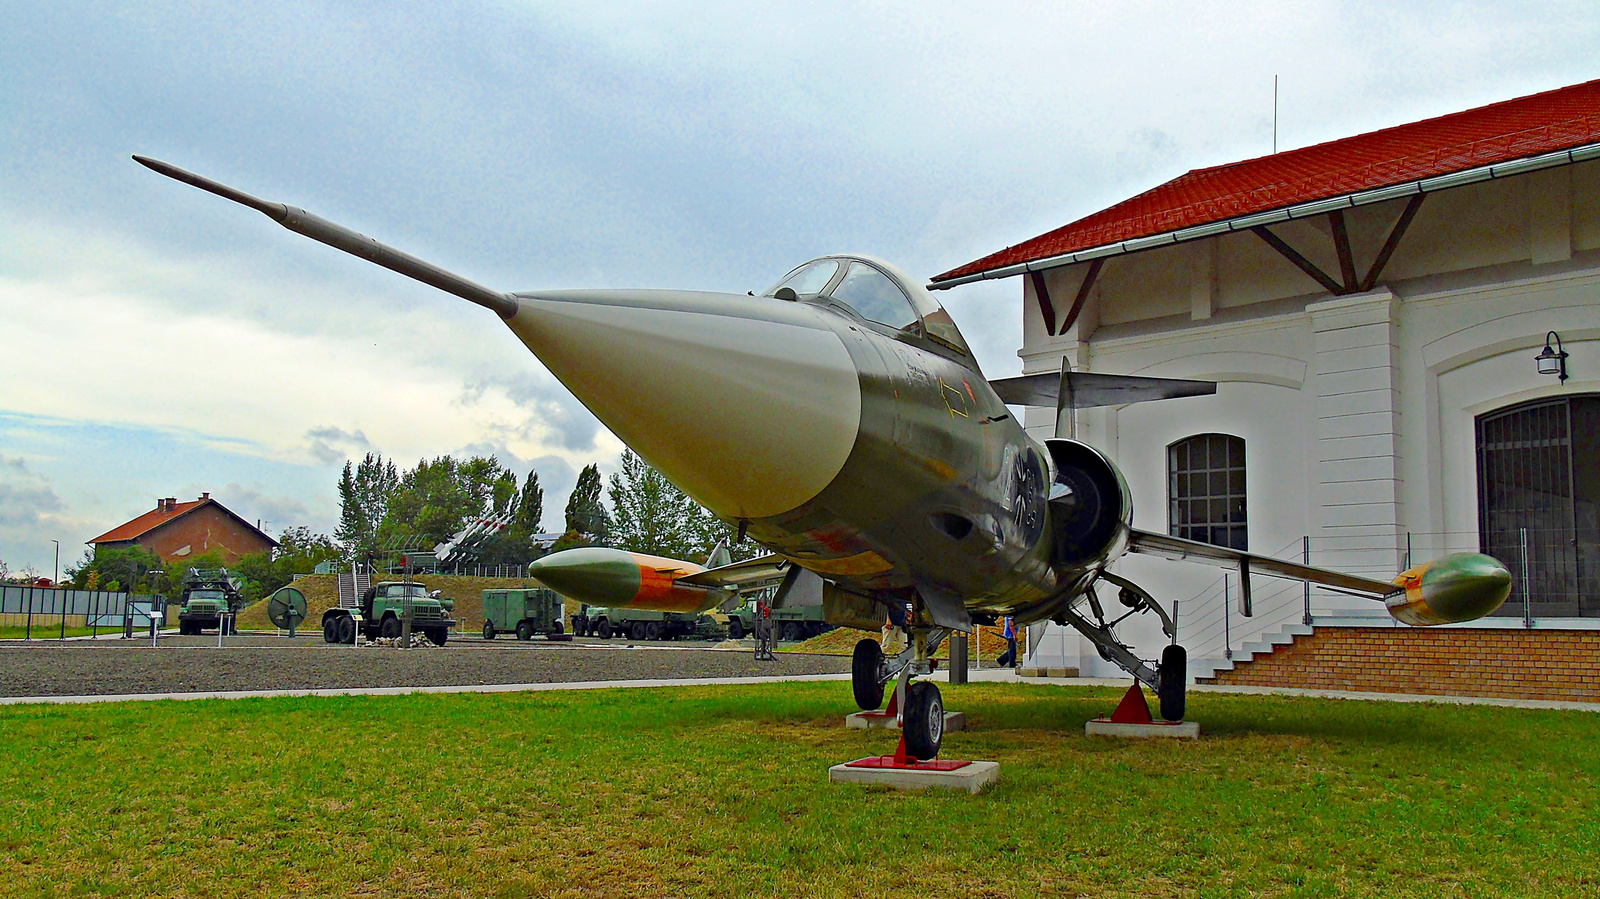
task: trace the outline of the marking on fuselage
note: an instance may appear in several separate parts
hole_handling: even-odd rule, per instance
[[[941,378],[939,382],[942,389],[941,391],[946,405],[952,417],[957,416],[964,418],[970,417],[967,411],[967,401],[961,391],[945,383]],[[961,408],[957,409],[951,401],[953,395]]]

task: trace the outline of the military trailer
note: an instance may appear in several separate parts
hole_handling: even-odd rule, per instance
[[[527,641],[537,634],[545,635],[547,639],[556,639],[564,634],[564,598],[548,588],[518,588],[514,589],[493,589],[482,591],[482,604],[485,617],[482,634],[485,640],[493,640],[498,634],[514,632],[518,640]]]
[[[244,606],[238,583],[226,569],[202,569],[190,568],[184,577],[181,609],[178,615],[180,635],[199,635],[203,630],[224,628],[224,614],[238,612]]]
[[[456,622],[449,614],[454,604],[430,593],[424,584],[407,581],[387,581],[374,585],[363,592],[355,608],[333,608],[324,613],[322,621],[325,642],[354,644],[358,633],[369,640],[378,637],[392,638],[402,635],[404,615],[410,610],[413,632],[419,632],[436,645],[443,646],[447,641],[449,632]]]
[[[575,632],[604,639],[616,636],[634,640],[668,640],[682,638],[715,639],[721,630],[712,617],[702,613],[678,613],[626,608],[589,607],[585,614],[574,616]]]
[[[795,609],[772,609],[770,615],[775,639],[794,643],[834,629],[824,619],[822,606],[809,606]],[[727,613],[727,630],[729,639],[740,639],[754,632],[756,614],[755,601],[751,600]]]

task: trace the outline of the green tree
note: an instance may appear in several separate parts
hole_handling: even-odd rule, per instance
[[[486,542],[482,550],[481,561],[486,564],[508,564],[519,565],[532,561],[535,555],[531,541],[532,535],[540,532],[543,513],[543,491],[536,471],[530,471],[525,483],[510,509],[512,516],[508,526]]]
[[[340,522],[334,536],[346,549],[351,556],[362,556],[376,549],[380,524],[384,522],[400,479],[393,461],[386,462],[380,454],[368,453],[360,463],[354,466],[347,460],[338,487],[341,504]]]
[[[252,602],[270,594],[293,580],[295,575],[312,573],[317,565],[325,561],[335,561],[344,556],[341,547],[327,535],[314,533],[308,528],[301,526],[285,529],[279,539],[279,546],[271,552],[242,556],[229,570],[240,575],[246,582],[242,591],[247,602]]]
[[[620,472],[611,476],[609,488],[612,520],[611,535],[614,544],[631,550],[698,562],[706,561],[718,542],[726,541],[735,560],[752,557],[756,551],[752,545],[734,546],[735,531],[673,485],[659,472],[630,450],[624,449]]]
[[[156,554],[142,546],[136,545],[124,548],[99,548],[89,551],[78,566],[68,568],[64,573],[75,589],[88,589],[91,579],[101,590],[147,592],[153,587],[147,576],[151,571],[164,572],[165,564]],[[154,589],[161,590],[163,586],[159,575]]]
[[[588,544],[604,544],[608,541],[610,523],[608,514],[601,499],[602,483],[597,464],[590,464],[581,471],[573,491],[568,500],[565,511],[566,530]]]
[[[463,462],[447,455],[418,462],[417,467],[403,472],[390,499],[386,514],[378,528],[378,539],[406,538],[408,542],[428,547],[447,540],[473,518],[500,509],[516,497],[516,478],[494,457],[471,457]]]

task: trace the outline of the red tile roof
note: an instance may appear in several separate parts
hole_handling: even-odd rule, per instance
[[[1600,79],[1461,112],[1223,166],[1194,170],[1158,187],[1065,226],[934,277],[935,282],[1251,214],[1600,142]]]
[[[208,496],[198,500],[187,502],[175,502],[170,505],[163,505],[88,541],[88,544],[114,543],[134,540],[143,535],[204,505],[210,504],[254,530],[275,546],[277,542]]]

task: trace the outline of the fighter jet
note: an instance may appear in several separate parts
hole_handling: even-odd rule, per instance
[[[155,159],[133,158],[164,175],[256,209],[291,230],[488,308],[611,431],[688,495],[771,552],[752,561],[709,566],[592,547],[548,556],[533,567],[543,583],[582,602],[688,611],[736,601],[740,591],[778,584],[774,606],[821,604],[829,622],[874,631],[891,621],[908,635],[906,650],[886,659],[876,640],[862,639],[854,650],[852,686],[858,706],[877,709],[894,681],[907,753],[923,760],[937,756],[943,737],[943,701],[931,675],[938,646],[951,634],[1007,615],[1022,624],[1047,620],[1076,628],[1102,655],[1157,692],[1163,719],[1183,718],[1187,654],[1174,642],[1155,660],[1144,660],[1116,635],[1115,624],[1130,613],[1154,614],[1174,640],[1174,625],[1151,593],[1107,568],[1127,551],[1204,562],[1236,570],[1247,592],[1252,573],[1303,580],[1384,602],[1395,619],[1420,626],[1476,619],[1496,610],[1511,591],[1507,568],[1488,556],[1459,553],[1411,570],[1390,583],[1136,529],[1128,485],[1108,456],[1074,436],[1074,409],[1214,393],[1215,383],[1071,372],[988,380],[950,317],[922,284],[888,262],[864,256],[834,254],[803,263],[758,295],[669,290],[493,290],[297,208],[263,200]],[[1055,407],[1055,437],[1039,442],[1026,433],[1007,405]],[[1101,602],[1104,587],[1126,612]]]

